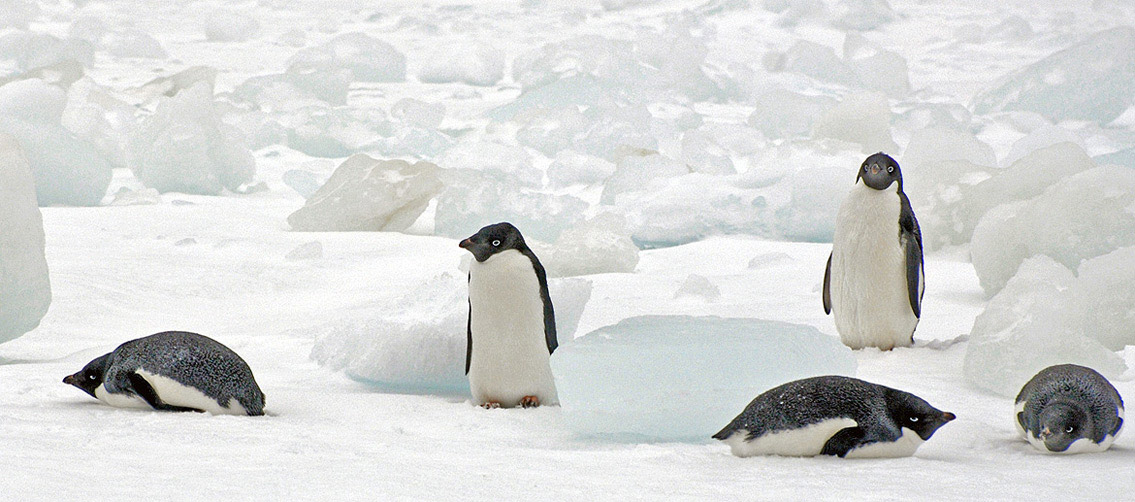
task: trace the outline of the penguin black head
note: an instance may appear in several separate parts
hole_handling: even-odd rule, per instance
[[[1092,436],[1092,421],[1085,409],[1075,403],[1063,400],[1049,403],[1040,414],[1038,437],[1051,452],[1063,452],[1074,442],[1081,438]]]
[[[897,162],[891,157],[885,153],[879,152],[868,157],[863,163],[858,171],[857,182],[862,179],[866,186],[876,190],[882,190],[887,188],[893,183],[897,182],[899,191],[902,191],[902,177],[900,168]]]
[[[929,440],[936,430],[946,423],[957,418],[954,414],[936,409],[924,400],[912,394],[894,389],[888,389],[886,396],[888,410],[896,424],[901,428],[908,428],[917,433],[922,440]]]
[[[478,262],[484,262],[496,253],[511,249],[522,251],[527,247],[519,230],[507,221],[483,227],[475,234],[460,242],[459,246],[472,253]]]
[[[77,373],[68,376],[63,379],[63,383],[72,385],[95,397],[95,391],[104,381],[105,371],[111,355],[112,354],[108,353],[93,360]]]

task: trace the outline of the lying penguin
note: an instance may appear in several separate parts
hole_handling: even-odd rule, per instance
[[[63,379],[64,383],[73,385],[106,404],[117,407],[178,411],[208,412],[213,414],[262,415],[265,398],[250,369],[241,357],[221,343],[196,333],[168,331],[126,342],[113,351],[91,361],[82,370]]]
[[[852,458],[869,458],[910,456],[943,425],[955,418],[954,414],[936,409],[920,398],[912,394],[853,378],[838,376],[821,376],[789,382],[769,390],[756,397],[739,416],[713,437],[729,445],[733,454],[740,457],[761,455],[804,456],[829,455]]]
[[[1069,364],[1046,367],[1027,382],[1016,398],[1015,423],[1019,434],[1038,450],[1047,453],[1062,453],[1066,454],[1103,451],[1108,449],[1122,429],[1124,420],[1124,407],[1122,399],[1115,387],[1104,377],[1090,368]]]

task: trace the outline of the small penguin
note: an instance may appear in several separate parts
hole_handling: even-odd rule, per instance
[[[104,403],[117,407],[180,411],[208,412],[214,414],[263,415],[264,396],[246,362],[232,350],[217,341],[196,333],[168,331],[125,342],[112,351],[91,361],[82,370],[63,379],[64,383],[75,386]]]
[[[466,369],[474,402],[486,408],[550,405],[559,403],[550,367],[550,356],[558,346],[553,307],[549,295],[545,270],[516,227],[509,223],[503,222],[484,227],[474,235],[460,242],[460,246],[473,254],[468,277],[469,297]]]
[[[761,455],[802,456],[829,455],[851,458],[870,458],[910,456],[943,425],[955,418],[955,414],[940,411],[915,395],[850,377],[834,376],[820,376],[790,382],[771,389],[756,397],[739,416],[713,437],[729,445],[733,454],[740,457]]]
[[[1124,420],[1124,407],[1121,396],[1109,381],[1093,369],[1071,364],[1061,364],[1043,369],[1026,383],[1016,398],[1015,423],[1019,434],[1040,452],[1067,454],[1104,451],[1108,449],[1122,429]]]
[[[913,333],[920,319],[924,282],[922,238],[918,222],[903,189],[901,170],[895,160],[880,151],[868,157],[860,167],[855,184],[843,202],[838,212],[832,250],[828,260],[823,283],[823,301],[825,313],[834,315],[835,325],[843,343],[854,349],[873,347],[889,350],[897,346],[910,346],[913,342]]]

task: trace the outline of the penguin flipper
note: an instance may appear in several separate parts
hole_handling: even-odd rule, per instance
[[[832,306],[830,291],[830,287],[831,265],[833,252],[829,256],[824,276],[822,297],[825,314],[829,315],[831,314]]]
[[[128,374],[127,378],[135,393],[148,403],[154,410],[185,412],[203,412],[204,410],[194,408],[175,406],[164,403],[159,397],[156,392],[148,381],[136,372],[132,372]]]
[[[825,444],[820,455],[833,455],[841,457],[846,456],[848,452],[860,445],[867,434],[867,430],[862,427],[857,426],[842,429],[834,434]]]
[[[541,298],[543,306],[543,318],[546,343],[550,354],[552,354],[558,346],[557,331],[555,320],[554,309],[550,298],[546,272],[539,260],[531,250],[525,247],[521,252],[530,259],[538,280]]]
[[[906,264],[908,295],[912,311],[917,318],[921,318],[921,301],[924,290],[924,271],[922,238],[919,225],[907,198],[904,193],[900,192],[901,210],[899,223],[900,227],[900,242],[904,248],[906,260]]]
[[[471,299],[469,302],[469,311],[467,319],[467,350],[465,366],[465,374],[468,375],[470,368],[472,348],[473,341],[471,331]]]

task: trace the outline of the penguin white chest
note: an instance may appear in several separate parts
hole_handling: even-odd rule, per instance
[[[470,324],[472,344],[468,377],[475,404],[498,402],[504,407],[515,407],[524,396],[537,396],[542,404],[556,404],[558,401],[549,363],[549,354],[544,331],[544,314],[539,282],[531,260],[517,250],[506,250],[492,256],[483,262],[473,261],[470,267],[469,296],[471,313]]]
[[[883,190],[874,190],[858,182],[846,197],[839,210],[833,242],[830,283],[830,291],[834,321],[843,342],[852,348],[877,347],[885,350],[898,346],[908,346],[918,321],[911,307],[907,290],[906,255],[900,238],[899,221],[902,206],[895,184]]]

